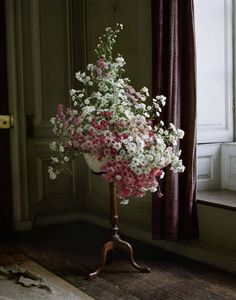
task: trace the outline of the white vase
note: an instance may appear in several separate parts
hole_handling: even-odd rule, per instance
[[[89,153],[83,153],[83,155],[87,164],[92,171],[96,173],[97,173],[101,172],[100,168],[101,168],[103,161],[102,159],[101,161],[97,159],[97,158],[93,156]]]

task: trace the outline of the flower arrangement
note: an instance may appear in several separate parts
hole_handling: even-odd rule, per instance
[[[52,163],[48,170],[50,179],[55,179],[60,172],[68,169],[67,163],[79,153],[89,153],[93,157],[100,161],[102,177],[109,182],[115,182],[117,189],[117,194],[123,204],[128,202],[127,198],[132,196],[143,197],[147,191],[161,193],[158,181],[165,176],[163,169],[168,166],[174,172],[184,172],[184,167],[180,158],[181,151],[176,148],[178,140],[183,138],[184,132],[170,123],[167,128],[160,119],[160,114],[167,98],[163,96],[157,96],[153,99],[150,98],[148,89],[144,86],[139,92],[132,87],[128,78],[124,77],[125,59],[119,54],[113,59],[113,48],[118,34],[123,27],[120,23],[114,29],[107,27],[104,36],[100,37],[96,50],[96,64],[88,64],[86,72],[78,72],[75,76],[81,85],[81,89],[69,91],[72,99],[71,106],[66,108],[59,103],[56,116],[51,119],[52,129],[59,139],[51,143],[50,147],[53,152],[51,159]]]

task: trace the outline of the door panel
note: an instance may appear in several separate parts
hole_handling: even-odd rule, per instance
[[[67,175],[63,174],[57,181],[51,181],[48,177],[47,169],[50,159],[49,143],[53,136],[49,120],[55,113],[57,104],[60,103],[68,105],[69,97],[69,90],[71,87],[71,54],[70,9],[69,1],[61,0],[37,0],[26,3],[30,6],[30,15],[29,21],[31,24],[31,39],[32,57],[27,56],[25,64],[32,64],[33,82],[33,97],[25,98],[26,108],[26,115],[30,115],[34,116],[34,137],[28,137],[28,154],[29,196],[31,215],[47,215],[73,212],[77,210],[76,180],[76,176]],[[25,74],[25,78],[28,78],[28,74]],[[22,29],[26,31],[28,27]]]
[[[19,174],[14,174],[17,185],[13,188],[21,191],[18,195],[14,192],[14,199],[15,221],[20,222],[36,220],[39,216],[49,217],[53,215],[76,213],[79,209],[78,184],[78,162],[73,164],[73,176],[64,174],[55,181],[49,180],[47,171],[51,155],[48,144],[56,137],[52,134],[49,118],[56,114],[56,107],[58,103],[69,105],[69,90],[73,86],[72,79],[73,67],[72,62],[74,45],[72,41],[72,0],[29,0],[19,1],[7,0],[9,65],[11,72],[10,88],[16,86],[17,93],[11,96],[11,106],[15,107],[17,119],[16,130],[18,135],[19,157]],[[16,52],[11,53],[12,49]]]

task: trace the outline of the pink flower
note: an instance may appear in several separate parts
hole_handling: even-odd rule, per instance
[[[97,62],[97,66],[102,69],[106,68],[107,66],[107,65],[106,61],[102,58],[100,58]]]
[[[126,88],[128,92],[128,93],[133,94],[137,93],[136,92],[134,88],[132,86],[128,85]]]
[[[66,120],[63,124],[63,126],[66,130],[68,128],[69,124],[68,120],[67,122]]]
[[[57,107],[57,113],[59,114],[63,113],[63,105],[62,104],[58,104]]]
[[[125,168],[122,172],[122,177],[128,177],[129,175],[129,173],[128,168]]]
[[[106,180],[109,182],[113,182],[113,177],[110,175],[106,175]]]
[[[108,111],[107,111],[100,112],[100,115],[105,116],[109,118],[112,116],[113,112]]]
[[[75,148],[79,148],[80,145],[78,141],[77,140],[73,140],[72,143],[73,147]]]
[[[94,131],[93,130],[89,130],[88,133],[88,135],[93,136],[94,135]]]
[[[122,195],[123,197],[127,197],[130,196],[131,191],[129,190],[131,189],[125,188],[123,189],[122,190]]]
[[[114,148],[110,148],[110,155],[114,157],[115,156],[117,152]]]
[[[74,117],[73,120],[73,124],[77,126],[81,125],[80,124],[80,118],[76,117]]]
[[[155,167],[155,168],[152,169],[149,175],[149,176],[158,177],[160,178],[163,173],[163,170],[161,170]]]
[[[109,123],[105,120],[102,120],[101,123],[100,123],[104,130],[106,127],[107,127]]]

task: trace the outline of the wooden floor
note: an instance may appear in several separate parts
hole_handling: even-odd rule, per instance
[[[0,266],[18,265],[19,267],[29,271],[34,274],[41,276],[49,285],[52,289],[56,289],[63,290],[63,297],[65,297],[64,293],[68,292],[69,299],[74,299],[89,300],[93,299],[68,282],[51,272],[50,272],[21,253],[17,251],[15,247],[7,245],[6,243],[0,243]],[[37,299],[41,292],[33,289],[28,293],[27,288],[24,291],[19,288],[15,288],[12,284],[11,289],[12,287],[13,291],[7,290],[2,282],[0,289],[0,294],[0,299],[6,299],[10,298],[15,299],[20,299],[24,300],[24,296],[18,294],[18,292],[21,293],[27,297],[27,299],[34,297],[33,299]],[[49,293],[50,299],[52,299],[52,295],[53,294]],[[5,288],[3,292],[1,288]],[[53,298],[55,300],[55,294]],[[15,294],[17,290],[17,295]],[[62,299],[62,296],[59,297]],[[5,296],[4,298],[3,293]],[[42,297],[39,298],[42,299]]]
[[[121,253],[116,253],[112,264],[106,266],[105,271],[97,278],[93,280],[84,279],[89,272],[94,271],[99,263],[101,248],[104,242],[110,238],[110,232],[94,225],[83,223],[75,223],[73,224],[57,225],[36,229],[31,232],[18,234],[10,244],[10,246],[16,249],[42,266],[60,276],[89,295],[96,299],[112,300],[121,299],[127,300],[136,299],[181,300],[179,299],[196,300],[215,300],[226,299],[231,300],[236,299],[236,277],[232,275],[205,265],[184,258],[164,251],[157,248],[140,242],[127,239],[133,246],[136,259],[138,263],[149,266],[152,270],[150,274],[139,273],[130,266],[125,254]]]

